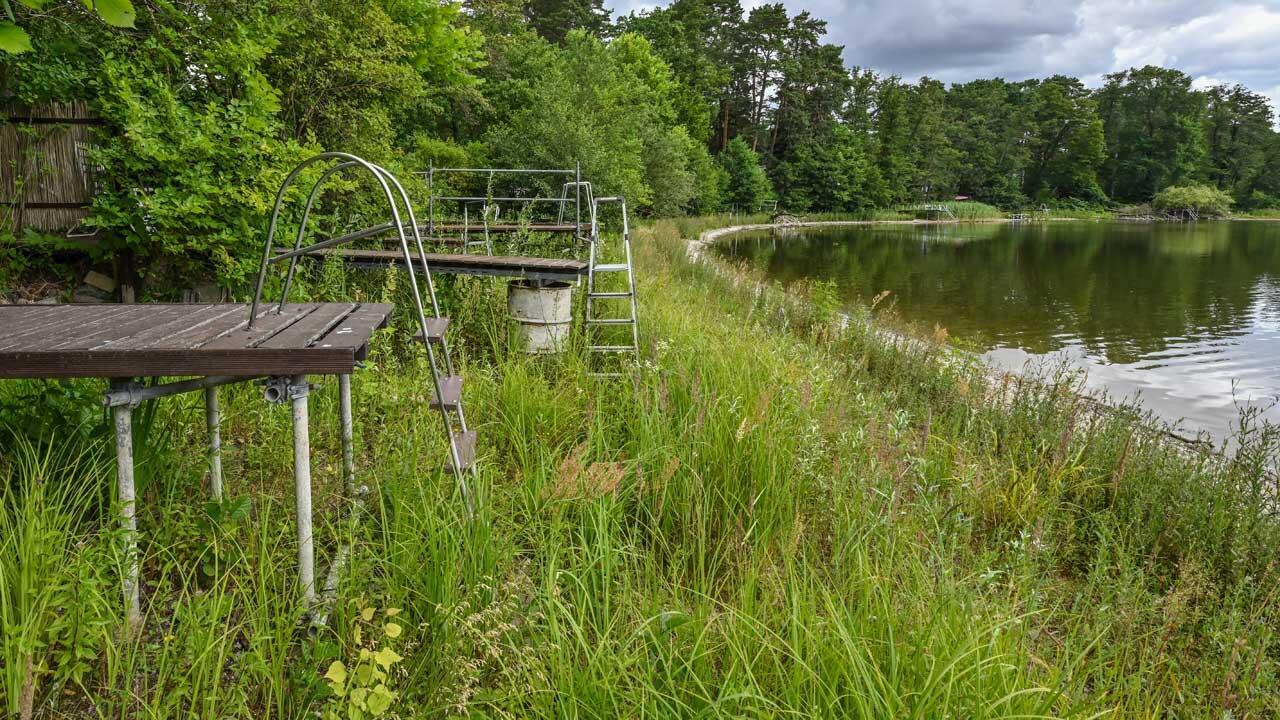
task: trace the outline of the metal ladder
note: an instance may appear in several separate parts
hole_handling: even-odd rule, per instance
[[[288,301],[289,289],[296,272],[298,258],[313,251],[369,236],[367,230],[303,246],[309,215],[324,183],[334,174],[352,168],[367,170],[380,185],[391,212],[391,223],[378,229],[395,231],[408,273],[415,313],[419,329],[412,338],[426,346],[434,392],[429,407],[440,412],[448,440],[450,458],[444,469],[454,475],[465,504],[467,517],[474,518],[474,498],[466,476],[477,477],[476,458],[476,432],[468,429],[462,403],[462,377],[455,372],[446,335],[451,320],[441,316],[433,279],[428,266],[422,237],[409,196],[397,178],[384,168],[347,153],[327,152],[315,156],[298,165],[285,180],[277,196],[250,314],[251,324],[261,300],[267,266],[273,263],[289,260],[289,267],[284,283],[278,310]],[[280,213],[288,188],[307,166],[325,161],[336,162],[323,173],[312,188],[301,216],[293,252],[274,254],[274,239]],[[430,315],[416,278],[418,272],[424,276]],[[410,248],[410,236],[418,254],[416,266]]]
[[[591,235],[584,320],[589,353],[594,356],[625,354],[638,358],[638,313],[635,282],[629,234],[629,225],[625,197],[594,197],[590,206]],[[601,262],[606,250],[599,229],[599,203],[615,203],[620,204],[622,225],[621,246],[624,261],[611,263]],[[630,311],[630,316],[600,315],[598,304],[602,301],[608,302],[626,300]],[[625,289],[597,285],[600,275],[624,274]],[[592,375],[602,377],[616,377],[622,374],[616,371],[594,371]],[[618,337],[618,331],[629,327],[629,342]]]

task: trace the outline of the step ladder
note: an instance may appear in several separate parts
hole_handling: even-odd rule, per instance
[[[638,312],[635,281],[629,235],[629,224],[625,197],[594,197],[590,206],[590,244],[584,319],[588,351],[595,360],[593,377],[617,377],[622,375],[617,369],[609,371],[598,369],[611,366],[603,357],[620,355],[638,357]],[[599,230],[599,207],[600,203],[618,203],[620,207],[622,230],[620,243],[623,262],[604,262],[608,249]],[[616,277],[624,279],[621,285],[611,279]]]
[[[455,477],[469,519],[474,517],[475,504],[470,481],[476,478],[476,433],[468,428],[462,402],[463,379],[455,370],[447,337],[450,320],[441,314],[419,226],[407,192],[395,176],[382,167],[347,153],[325,152],[306,160],[292,171],[279,192],[272,214],[263,264],[258,279],[250,317],[256,317],[257,307],[261,301],[266,269],[269,264],[288,259],[289,267],[281,294],[280,309],[288,301],[289,289],[295,275],[298,258],[310,252],[364,236],[359,234],[321,241],[304,248],[302,244],[308,227],[308,217],[322,185],[334,174],[350,168],[367,170],[382,187],[392,218],[388,229],[395,231],[404,258],[419,329],[412,338],[425,346],[430,366],[433,395],[428,407],[440,412],[449,448],[449,460],[443,468]],[[337,162],[322,174],[310,193],[302,214],[293,252],[276,255],[273,250],[279,215],[288,188],[306,166],[320,162]],[[429,306],[425,303],[417,278],[418,272],[423,276]],[[416,264],[410,249],[410,237],[417,250]]]

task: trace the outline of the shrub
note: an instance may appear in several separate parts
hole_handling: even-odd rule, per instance
[[[1232,198],[1225,192],[1209,186],[1201,185],[1191,185],[1187,186],[1171,186],[1157,193],[1151,202],[1157,210],[1168,212],[1180,212],[1193,211],[1198,214],[1222,216],[1229,214]]]

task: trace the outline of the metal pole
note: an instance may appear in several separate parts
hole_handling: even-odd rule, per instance
[[[216,386],[205,387],[205,405],[206,423],[209,441],[210,469],[210,491],[212,499],[216,502],[221,502],[223,497],[220,425],[220,411]]]
[[[247,382],[254,380],[253,376],[210,376],[195,379],[144,387],[138,386],[132,383],[117,383],[104,394],[104,407],[116,407],[122,405],[136,406],[144,401],[232,383]]]
[[[343,459],[343,474],[348,494],[354,499],[356,491],[353,434],[353,419],[351,397],[350,374],[340,374],[339,382],[341,436]]]
[[[136,503],[131,424],[132,406],[122,405],[114,408],[115,439],[117,455],[118,485],[118,498],[120,505],[120,517],[125,553],[125,563],[122,586],[126,615],[127,628],[131,631],[137,628],[141,621],[140,608],[139,569],[140,561],[137,544],[137,526],[135,512]]]
[[[306,375],[292,377],[289,390],[292,401],[293,431],[295,470],[295,493],[298,546],[298,572],[305,608],[310,609],[315,603],[314,552],[312,525],[312,509],[308,419],[308,392]]]

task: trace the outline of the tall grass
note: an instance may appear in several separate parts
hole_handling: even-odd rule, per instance
[[[117,545],[105,493],[112,479],[100,453],[42,466],[32,445],[6,445],[3,551],[4,708],[22,708],[22,677],[37,677],[33,713],[109,717],[313,717],[343,709],[322,678],[334,660],[353,665],[372,646],[362,609],[397,609],[399,662],[387,682],[401,717],[1091,717],[1099,714],[1264,717],[1276,714],[1280,615],[1274,560],[1280,541],[1268,503],[1277,489],[1264,471],[1276,442],[1263,428],[1234,461],[1188,456],[1141,429],[1137,410],[1100,414],[1060,383],[994,379],[964,356],[937,344],[895,341],[864,315],[843,326],[827,304],[759,288],[755,278],[688,264],[683,241],[723,220],[683,219],[639,229],[635,236],[641,283],[642,360],[619,381],[592,380],[581,347],[556,358],[526,358],[509,342],[500,282],[446,279],[440,291],[456,321],[469,417],[481,433],[480,517],[468,523],[444,462],[443,434],[426,408],[429,373],[402,320],[374,344],[371,366],[354,377],[360,481],[374,489],[356,531],[341,521],[336,389],[325,379],[312,396],[313,463],[320,557],[355,532],[355,549],[329,626],[312,630],[295,605],[288,411],[263,403],[255,387],[232,388],[224,395],[227,499],[219,506],[205,500],[201,413],[196,398],[171,398],[155,404],[157,434],[140,498],[146,620],[138,637],[118,636]],[[307,279],[314,296],[341,290],[404,302],[404,286],[389,272],[335,278],[331,268]],[[51,620],[85,617],[76,640],[40,640]]]

